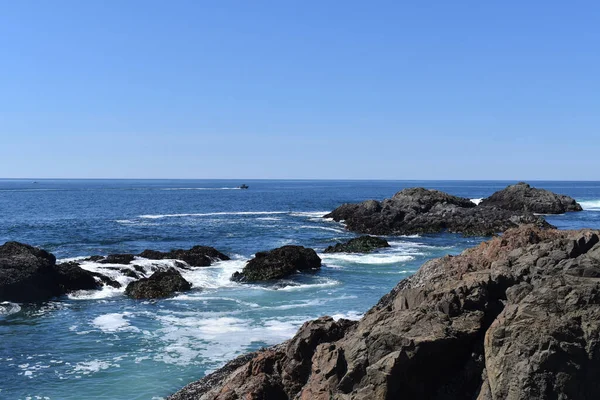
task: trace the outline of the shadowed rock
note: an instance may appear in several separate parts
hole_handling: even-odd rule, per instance
[[[588,399],[600,398],[600,324],[600,243],[598,231],[561,231],[524,225],[456,256],[447,256],[426,262],[415,275],[402,281],[357,323],[336,322],[325,317],[305,324],[293,339],[280,345],[254,353],[227,366],[227,374],[218,371],[176,393],[170,400],[263,398],[314,400],[385,399]]]
[[[390,247],[389,243],[384,239],[377,237],[367,235],[352,239],[344,243],[339,243],[333,246],[327,247],[324,251],[324,253],[334,253],[338,252],[359,253],[368,253],[380,248],[385,248]]]
[[[534,188],[524,182],[520,182],[495,193],[489,197],[482,200],[479,206],[493,206],[509,210],[548,214],[559,214],[571,211],[582,211],[582,207],[572,198],[568,196],[556,194],[547,190]]]
[[[16,242],[8,242],[0,247],[0,301],[32,302],[43,301],[72,291],[97,289],[101,286],[94,277],[98,275],[80,268],[78,264],[73,262],[56,265],[56,260],[55,256],[41,249],[28,245]]]
[[[157,271],[148,278],[144,278],[134,282],[129,283],[126,289],[125,293],[129,296],[136,299],[152,299],[169,297],[176,292],[190,291],[192,284],[185,280],[175,268],[170,268],[164,271]]]
[[[535,224],[540,227],[553,227],[541,217],[529,212],[508,210],[495,207],[478,207],[468,199],[454,196],[435,190],[430,190],[422,188],[410,188],[398,192],[392,198],[381,201],[370,200],[357,204],[344,204],[325,216],[339,222],[343,221],[348,229],[355,232],[379,235],[402,235],[426,233],[434,233],[445,231],[460,233],[469,236],[490,236],[496,233],[525,224]]]
[[[132,261],[134,260],[135,256],[132,254],[112,254],[110,255],[109,255],[103,259],[98,261],[99,263],[108,264],[128,264]],[[94,258],[96,257],[90,257],[90,259]]]
[[[234,273],[231,279],[235,281],[246,282],[264,281],[283,278],[292,274],[298,271],[313,270],[321,267],[321,260],[313,249],[307,248],[300,246],[287,245],[270,251],[256,253],[254,258],[248,261],[242,272],[238,272]]]

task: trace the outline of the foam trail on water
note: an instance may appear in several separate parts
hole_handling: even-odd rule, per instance
[[[371,254],[358,254],[336,253],[325,253],[318,255],[323,259],[326,264],[330,262],[335,265],[340,263],[369,264],[374,264],[379,265],[400,263],[409,261],[414,259],[412,255],[383,253]]]
[[[582,207],[584,210],[595,211],[600,211],[600,200],[588,200],[584,201],[580,201],[578,202]]]
[[[139,218],[150,219],[175,218],[173,217],[195,217],[218,216],[241,216],[264,215],[270,215],[285,214],[288,212],[282,211],[245,211],[243,212],[222,212],[200,213],[192,213],[170,214],[152,214],[140,215]]]

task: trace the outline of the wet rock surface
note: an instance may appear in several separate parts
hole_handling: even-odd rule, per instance
[[[338,252],[359,253],[368,253],[380,248],[385,248],[390,247],[389,243],[385,239],[372,236],[367,235],[352,239],[344,243],[339,243],[335,245],[327,247],[324,251],[324,253],[334,253]]]
[[[325,216],[339,222],[343,221],[349,231],[377,235],[403,235],[429,233],[435,233],[443,231],[455,232],[470,236],[490,236],[499,232],[526,224],[534,224],[540,227],[553,227],[542,218],[530,212],[521,210],[517,211],[491,206],[483,207],[477,206],[468,199],[453,196],[443,192],[421,188],[409,188],[396,193],[392,198],[381,201],[370,200],[357,204],[344,204]]]
[[[583,211],[582,207],[577,203],[575,199],[565,195],[556,194],[547,190],[535,188],[524,182],[521,182],[517,184],[508,186],[506,189],[496,192],[491,196],[482,200],[479,206],[493,206],[509,210],[548,214],[559,214],[572,211]]]
[[[182,292],[189,291],[192,285],[182,277],[180,272],[173,268],[170,268],[164,271],[158,271],[154,273],[148,278],[143,278],[128,284],[125,291],[126,295],[136,299],[152,299],[163,298],[171,296],[177,292]]]
[[[600,370],[600,245],[598,230],[562,231],[529,225],[509,230],[502,235],[455,256],[447,256],[426,262],[415,275],[402,281],[358,322],[338,321],[325,317],[306,323],[290,341],[237,359],[225,367],[171,396],[171,400],[200,399],[381,399],[600,399],[600,383],[596,378]]]
[[[80,268],[77,263],[69,263],[57,265],[55,256],[41,249],[18,242],[8,242],[0,247],[0,301],[31,302],[42,301],[74,291],[78,290],[97,289],[99,285],[92,274]]]
[[[242,272],[237,272],[230,278],[235,281],[244,282],[266,281],[276,279],[284,278],[298,271],[303,271],[319,269],[321,266],[321,260],[313,249],[307,248],[300,246],[288,245],[268,251],[256,253],[254,258],[248,261]]]
[[[230,258],[226,255],[211,247],[205,246],[195,246],[188,250],[180,249],[171,250],[170,252],[162,252],[154,250],[145,250],[138,256],[145,258],[155,260],[172,259],[181,260],[192,266],[210,266],[215,261],[229,260]]]

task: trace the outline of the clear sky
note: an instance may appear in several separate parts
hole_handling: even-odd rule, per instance
[[[126,1],[0,0],[0,177],[69,178],[255,178],[440,179],[600,179],[600,1],[286,1]]]

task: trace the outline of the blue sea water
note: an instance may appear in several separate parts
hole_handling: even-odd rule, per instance
[[[183,273],[194,285],[194,291],[161,301],[137,301],[126,298],[119,289],[77,293],[39,305],[0,303],[0,399],[160,399],[212,371],[234,356],[289,339],[304,321],[323,315],[357,319],[402,279],[415,272],[424,261],[447,254],[455,254],[484,239],[445,234],[388,238],[393,247],[370,255],[322,254],[324,266],[318,273],[298,275],[276,284],[243,285],[228,280],[255,252],[289,244],[309,246],[321,253],[326,246],[355,236],[339,224],[320,217],[345,202],[385,198],[406,187],[422,186],[473,199],[483,198],[513,182],[487,181],[282,181],[169,180],[37,180],[0,180],[0,242],[15,240],[41,247],[64,259],[113,253],[137,253],[147,248],[161,250],[190,247],[199,244],[213,246],[233,259]],[[536,186],[575,197],[586,211],[547,217],[548,221],[562,229],[600,228],[600,182],[531,182]],[[100,264],[86,263],[83,267],[100,271]],[[250,185],[248,190],[235,189],[241,182]],[[113,276],[126,284],[127,276]],[[151,263],[140,259],[136,263],[147,266]]]

